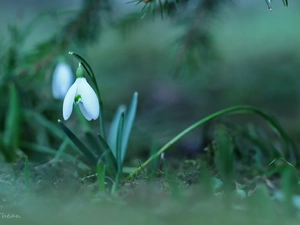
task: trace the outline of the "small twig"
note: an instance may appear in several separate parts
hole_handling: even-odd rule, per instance
[[[81,178],[80,177],[80,181],[82,181],[82,182],[86,180],[87,179],[93,178],[98,176],[97,172],[96,174],[89,175],[85,177]],[[106,176],[104,177],[109,180],[113,185],[114,183],[114,182],[110,177]]]
[[[81,181],[85,181],[84,180],[92,178],[97,176],[98,174],[97,173],[95,174],[89,175],[80,179]]]

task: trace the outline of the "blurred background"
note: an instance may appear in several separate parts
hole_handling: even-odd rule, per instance
[[[20,106],[18,138],[13,147],[28,154],[39,151],[51,155],[60,145],[64,137],[58,135],[54,127],[58,128],[57,119],[62,119],[62,102],[53,99],[51,92],[52,73],[59,58],[64,57],[75,72],[78,62],[67,53],[71,51],[77,52],[88,61],[96,74],[104,105],[105,118],[108,126],[119,104],[129,104],[134,91],[139,92],[139,103],[136,120],[128,152],[129,156],[147,154],[150,147],[154,143],[160,146],[191,124],[216,111],[231,106],[241,104],[253,105],[269,112],[276,117],[290,135],[298,142],[300,135],[299,123],[300,101],[300,31],[298,23],[300,19],[300,1],[289,0],[289,7],[284,7],[281,0],[273,0],[271,12],[264,0],[242,0],[238,1],[210,0],[182,0],[175,4],[170,0],[161,12],[159,5],[146,7],[143,11],[144,2],[153,3],[153,1],[144,1],[137,5],[123,0],[104,1],[98,0],[39,1],[35,0],[2,0],[0,12],[0,58],[0,90],[2,98],[0,105],[0,134],[5,136],[11,126],[7,122],[10,112],[9,87],[12,83],[16,86]],[[191,151],[198,151],[203,143],[200,129],[188,136],[174,147]],[[65,123],[78,135],[82,132],[75,115]],[[240,125],[245,125],[250,121],[257,121],[252,117],[243,117]],[[97,122],[91,122],[92,126],[98,127]]]

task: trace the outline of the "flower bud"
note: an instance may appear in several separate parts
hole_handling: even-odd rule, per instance
[[[59,62],[61,63],[58,63],[55,69],[53,74],[52,85],[52,94],[55,99],[59,99],[63,100],[67,92],[71,86],[74,80],[74,76],[69,65],[64,62]]]

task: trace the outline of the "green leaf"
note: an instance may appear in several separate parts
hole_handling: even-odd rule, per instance
[[[247,132],[243,132],[243,134],[242,135],[250,141],[255,145],[256,145],[259,150],[267,156],[269,156],[269,158],[278,158],[280,154],[279,153],[275,148],[271,141],[267,136],[266,133],[261,130],[257,130],[257,128],[252,124],[248,124],[247,129],[248,129]]]
[[[64,154],[64,150],[65,152],[67,145],[68,147],[69,139],[67,138],[67,136],[61,144],[56,153],[54,158],[57,160]]]
[[[281,173],[281,185],[282,189],[285,199],[285,211],[286,209],[288,214],[293,214],[295,211],[293,203],[293,196],[297,194],[297,191],[299,191],[299,187],[298,184],[299,180],[296,168],[289,163],[285,163],[285,161],[283,166],[282,164]]]
[[[55,156],[58,152],[60,150],[58,150],[48,147],[38,144],[23,141],[20,143],[20,147],[29,149],[30,151],[34,151],[39,153],[48,154],[52,156]],[[81,168],[85,170],[88,169],[90,169],[90,167],[83,163],[78,161],[77,158],[71,155],[65,153],[61,153],[61,156],[58,156],[62,159],[70,160],[71,162],[75,163]],[[83,153],[74,146],[77,151],[81,154],[83,154]],[[61,146],[65,143],[63,142]]]
[[[17,157],[17,156],[16,152],[19,146],[20,137],[21,117],[21,111],[20,102],[17,90],[15,84],[11,83],[10,85],[9,83],[9,103],[7,113],[6,111],[5,126],[4,133],[3,133],[1,142],[0,150],[3,154],[5,158],[5,160],[9,162],[13,162]]]
[[[265,0],[266,3],[269,9],[272,10],[271,4],[271,0]]]
[[[133,172],[138,168],[136,167],[124,167],[123,165],[122,172],[122,173],[126,173],[129,174]]]
[[[4,138],[3,136],[4,144],[11,149],[12,154],[18,148],[19,142],[19,136],[20,130],[21,124],[20,126],[21,121],[20,116],[21,118],[21,114],[20,110],[21,110],[19,97],[16,88],[14,84],[10,84],[9,87],[9,105],[6,117],[5,124]]]
[[[128,145],[130,135],[135,118],[136,114],[137,107],[138,101],[138,94],[136,91],[133,96],[132,100],[125,118],[124,130],[122,142],[121,159],[123,163],[125,157]]]
[[[10,151],[10,147],[9,149],[8,146],[5,145],[2,138],[1,137],[0,139],[0,152],[2,153],[4,160],[4,161],[8,162],[12,162],[14,161],[16,157],[16,153],[14,151]],[[2,135],[0,136],[2,137]]]
[[[122,157],[122,145],[123,139],[124,123],[124,112],[122,112],[119,122],[118,127],[117,142],[116,155],[116,159],[118,166],[118,170],[121,171],[122,169],[123,162]]]
[[[164,4],[164,8],[167,12],[168,14],[170,9],[170,8],[168,0],[165,0]]]
[[[269,9],[272,10],[271,4],[272,0],[265,0],[265,1],[267,4]],[[282,0],[282,1],[285,7],[286,6],[287,8],[288,4],[288,0]]]
[[[281,152],[279,152],[280,156],[295,163],[300,163],[300,156],[298,152],[298,150],[295,143],[294,142],[288,135],[279,123],[277,119],[271,115],[255,107],[249,106],[245,106],[245,110],[232,110],[234,111],[228,113],[228,115],[245,114],[249,113],[253,113],[258,115],[264,119],[269,125],[270,127],[282,141],[282,146]],[[237,107],[230,107],[233,108],[237,108],[240,106],[235,106]]]
[[[98,160],[97,159],[93,153],[72,133],[72,131],[67,128],[61,120],[58,120],[58,122],[62,129],[73,143],[79,148],[85,157],[89,160],[92,165],[96,165]]]
[[[216,131],[215,138],[213,145],[215,156],[215,164],[220,175],[224,183],[224,185],[227,190],[228,191],[233,181],[235,172],[234,165],[234,146],[232,138],[229,132],[225,126],[220,125],[217,129]]]
[[[159,4],[161,16],[161,19],[163,19],[163,7],[162,0],[159,0]]]
[[[108,136],[108,143],[114,156],[115,158],[116,156],[117,138],[118,133],[118,129],[120,118],[123,112],[124,114],[126,110],[126,106],[124,105],[120,105],[122,106],[119,106],[116,113],[115,114],[111,124],[110,129]]]
[[[112,151],[108,144],[104,139],[102,136],[98,135],[99,141],[100,139],[101,147],[102,148],[104,153],[108,151],[108,149],[111,153]]]
[[[156,4],[156,0],[154,0],[150,3],[151,6],[151,10],[154,17],[155,14]]]
[[[114,155],[113,154],[111,149],[108,144],[101,135],[98,135],[98,137],[100,141],[102,147],[101,148],[103,149],[103,153],[99,159],[99,160],[105,157],[106,161],[106,166],[108,173],[110,173],[112,169],[114,175],[117,174],[118,168],[118,164]]]
[[[92,69],[85,59],[76,53],[72,52],[69,52],[69,54],[74,56],[81,64],[89,76],[90,76],[93,80],[95,76]]]
[[[159,144],[153,141],[150,146],[150,158],[152,155],[156,155],[155,154],[158,150],[159,149],[158,145]],[[159,160],[157,157],[156,160],[155,158],[149,166],[149,170],[151,171],[153,171],[157,170],[159,164]]]
[[[106,150],[101,143],[98,137],[93,134],[94,133],[89,132],[85,132],[86,143],[88,143],[88,145],[98,160],[99,158]]]
[[[169,169],[168,164],[165,158],[166,157],[161,157],[161,159],[164,165],[165,169],[165,179],[168,179],[169,175]]]
[[[111,190],[111,194],[114,195],[116,194],[117,188],[119,184],[120,174],[120,172],[118,172],[116,176]]]
[[[278,122],[272,116],[261,110],[252,106],[243,105],[239,106],[235,106],[223,109],[212,114],[196,122],[184,130],[167,143],[154,155],[153,155],[148,159],[135,171],[127,177],[127,180],[131,178],[141,171],[153,160],[158,157],[164,152],[168,149],[176,142],[188,133],[203,124],[223,116],[228,115],[245,114],[245,113],[258,115],[264,119],[268,122],[270,126],[277,130],[281,137],[284,141],[284,147],[283,145],[284,154],[286,158],[292,160],[298,164],[300,161],[299,154],[296,146]],[[292,159],[290,149],[291,145],[294,155],[294,160]]]
[[[29,120],[34,120],[36,121],[49,130],[52,134],[61,139],[64,139],[65,135],[64,134],[53,122],[49,120],[41,114],[39,113],[37,113],[31,110],[24,110],[24,114],[26,119]]]
[[[105,167],[102,163],[100,159],[97,164],[97,173],[98,187],[100,191],[104,192],[105,190]]]
[[[269,219],[272,219],[278,215],[276,215],[274,213],[273,203],[274,204],[269,194],[269,191],[266,186],[262,184],[258,184],[253,194],[249,197],[248,201],[249,207],[249,211],[253,213],[250,214],[257,216],[261,219],[266,219],[272,221]]]
[[[26,148],[31,150],[29,151],[34,151],[39,152],[45,154],[55,155],[57,151],[56,150],[49,147],[44,146],[37,144],[24,141],[23,140],[20,144],[21,149],[22,148]]]

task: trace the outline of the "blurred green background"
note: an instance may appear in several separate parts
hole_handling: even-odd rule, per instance
[[[75,71],[78,62],[68,55],[68,51],[78,52],[90,63],[97,77],[104,104],[105,117],[109,124],[116,109],[122,103],[128,104],[134,91],[139,92],[139,107],[128,153],[134,155],[138,151],[147,150],[153,142],[163,144],[187,126],[207,115],[223,108],[239,104],[248,104],[260,107],[276,116],[290,135],[297,141],[300,136],[299,122],[300,98],[300,31],[297,26],[300,16],[300,2],[291,0],[288,7],[284,7],[281,1],[274,1],[271,13],[263,0],[247,1],[226,1],[211,12],[204,12],[202,18],[197,17],[200,13],[195,10],[197,1],[191,1],[186,5],[180,5],[180,10],[161,19],[158,9],[155,16],[148,15],[141,20],[140,7],[118,0],[110,1],[108,5],[101,5],[101,10],[79,26],[82,31],[68,39],[67,33],[73,30],[68,25],[78,14],[87,3],[78,0],[66,1],[12,1],[2,0],[1,5],[0,36],[2,67],[0,76],[7,74],[16,78],[22,107],[29,109],[42,115],[56,126],[57,119],[62,119],[62,102],[53,100],[51,93],[51,82],[53,70],[59,57],[64,56]],[[57,149],[61,141],[33,118],[23,120],[20,135],[23,141]],[[0,105],[1,130],[4,134],[8,101],[4,100]],[[193,144],[195,149],[199,148],[198,132],[187,138],[186,145]],[[201,37],[195,45],[185,45],[198,28]],[[79,134],[81,127],[76,124],[77,119],[74,115],[67,124]],[[7,70],[7,63],[13,57],[13,67]],[[3,96],[7,95],[5,85],[1,87]],[[21,150],[30,151],[28,145]]]
[[[213,128],[215,132],[210,141],[210,127],[205,126],[187,135],[177,143],[163,156],[143,171],[134,179],[126,180],[121,177],[116,194],[112,191],[118,182],[107,171],[105,191],[99,190],[100,182],[95,173],[95,165],[89,165],[67,138],[57,122],[62,116],[62,101],[53,99],[51,89],[53,72],[60,59],[64,58],[75,73],[78,63],[68,52],[77,52],[87,60],[95,72],[104,104],[104,115],[108,131],[114,114],[120,104],[128,105],[135,91],[139,92],[139,103],[124,167],[139,167],[142,162],[186,127],[214,112],[235,105],[253,105],[274,115],[297,144],[300,144],[299,114],[300,108],[300,33],[298,22],[300,18],[300,1],[289,0],[289,7],[284,7],[281,0],[274,0],[271,13],[264,0],[180,0],[177,9],[171,0],[168,8],[161,13],[158,5],[151,9],[156,13],[141,11],[144,2],[136,6],[123,0],[67,0],[63,1],[13,0],[2,0],[0,10],[0,170],[0,222],[16,224],[16,220],[2,220],[3,213],[13,213],[22,215],[22,224],[32,224],[36,222],[46,224],[77,224],[81,222],[115,224],[119,222],[127,224],[197,224],[205,220],[209,224],[266,224],[297,223],[299,218],[299,189],[298,164],[294,167],[289,158],[280,159],[276,153],[287,150],[282,144],[290,144],[287,137],[276,137],[263,120],[254,115],[242,115],[226,118]],[[86,134],[83,125],[91,126],[95,134],[99,133],[98,121],[84,122],[73,112],[71,118],[64,122],[84,144],[94,150],[91,141]],[[188,160],[180,154],[200,152],[205,150],[207,154]],[[175,149],[178,153],[175,158],[169,156]],[[285,214],[294,218],[290,223]],[[70,154],[59,155],[63,151]]]

